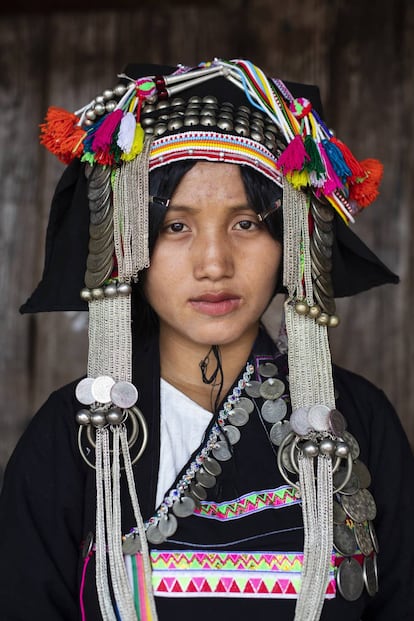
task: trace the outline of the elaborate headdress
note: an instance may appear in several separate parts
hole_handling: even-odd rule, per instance
[[[219,418],[207,451],[184,478],[178,498],[171,498],[146,525],[142,521],[131,466],[145,448],[145,422],[136,405],[137,391],[132,383],[131,288],[150,261],[149,238],[152,209],[162,216],[168,205],[149,195],[148,174],[152,170],[178,160],[198,159],[239,164],[256,169],[283,189],[284,253],[283,285],[287,293],[285,308],[292,415],[278,454],[288,445],[298,481],[294,481],[279,458],[281,475],[297,490],[302,499],[305,539],[302,584],[296,608],[295,621],[319,620],[326,588],[332,544],[333,474],[343,464],[346,474],[340,485],[345,486],[351,473],[352,455],[345,440],[343,418],[336,409],[327,329],[336,325],[335,297],[349,295],[397,279],[348,228],[358,213],[376,198],[383,167],[377,160],[359,161],[322,121],[318,88],[272,80],[247,60],[216,60],[193,67],[128,66],[115,88],[107,90],[74,114],[51,107],[41,128],[41,143],[68,165],[54,196],[48,231],[45,270],[40,284],[21,312],[85,309],[89,305],[89,345],[88,376],[77,386],[77,398],[85,407],[76,415],[80,425],[79,446],[84,458],[83,432],[94,445],[97,486],[97,588],[103,619],[115,619],[108,578],[110,574],[114,600],[123,620],[136,618],[122,554],[118,474],[122,454],[142,552],[139,573],[146,594],[140,606],[156,619],[146,539],[155,543],[170,535],[168,515],[174,504],[191,497],[191,483],[196,473],[220,441],[221,428],[233,406],[228,401]],[[139,447],[131,458],[130,447],[140,435]],[[238,392],[248,385],[250,377],[248,368]]]

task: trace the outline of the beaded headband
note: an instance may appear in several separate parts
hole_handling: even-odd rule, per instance
[[[83,430],[94,449],[97,475],[97,531],[96,535],[97,589],[103,619],[114,619],[108,575],[113,583],[115,603],[125,619],[136,619],[122,557],[122,537],[118,503],[108,510],[109,499],[119,499],[119,452],[122,454],[143,557],[142,587],[149,619],[156,619],[147,541],[151,541],[143,521],[133,480],[127,425],[130,421],[134,433],[140,425],[145,430],[145,421],[136,406],[136,391],[132,385],[131,286],[150,262],[148,236],[151,202],[148,185],[148,171],[178,160],[203,159],[249,165],[283,188],[284,254],[283,283],[287,292],[285,308],[292,415],[315,407],[325,413],[336,408],[327,328],[336,324],[331,254],[335,243],[334,217],[347,224],[377,196],[383,166],[376,160],[358,161],[347,147],[327,127],[308,99],[293,96],[285,83],[267,76],[248,60],[213,60],[193,68],[180,65],[169,72],[119,76],[123,81],[73,114],[51,107],[41,128],[41,143],[67,164],[78,158],[86,164],[89,217],[89,245],[84,288],[80,294],[89,307],[89,344],[88,375],[77,387],[77,399],[87,407],[78,413],[80,452],[85,456]],[[333,463],[343,458],[326,450],[328,429],[311,429],[318,450],[311,455],[301,454],[296,458],[304,523],[305,555],[301,589],[296,608],[295,621],[316,621],[320,616],[329,570],[332,547],[332,515]],[[219,100],[222,84],[233,88],[230,97]],[[200,95],[206,85],[218,97]],[[135,460],[145,448],[145,440],[138,449]],[[200,93],[196,96],[187,96],[199,88]]]

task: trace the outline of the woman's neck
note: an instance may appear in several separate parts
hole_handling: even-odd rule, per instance
[[[219,391],[220,373],[212,384],[203,382],[203,376],[200,363],[205,362],[205,377],[209,378],[216,369],[217,360],[210,346],[196,344],[172,335],[169,330],[160,325],[160,351],[161,373],[162,378],[207,410],[212,411]],[[223,385],[219,400],[221,401],[226,395],[246,363],[257,334],[258,328],[243,336],[235,343],[220,346],[219,350],[223,381]]]

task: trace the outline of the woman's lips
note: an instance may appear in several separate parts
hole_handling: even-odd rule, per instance
[[[235,310],[240,306],[241,300],[237,295],[230,293],[207,293],[190,300],[190,305],[197,311],[205,315],[216,316],[225,315]]]

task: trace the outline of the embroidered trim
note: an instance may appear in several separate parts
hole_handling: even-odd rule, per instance
[[[275,158],[267,148],[254,140],[245,137],[215,132],[190,131],[183,133],[170,135],[157,138],[152,142],[149,169],[149,171],[173,161],[190,158],[197,159],[206,159],[212,161],[223,161],[238,164],[246,164],[259,170],[278,185],[282,187],[282,176],[275,163]]]
[[[268,509],[278,509],[301,503],[301,499],[296,497],[295,492],[290,486],[281,486],[280,488],[267,490],[255,493],[250,493],[243,496],[230,502],[217,503],[206,501],[201,502],[199,507],[194,510],[194,514],[202,518],[213,519],[221,521],[237,519]]]
[[[303,553],[291,552],[226,552],[162,551],[152,550],[151,557],[153,572],[152,579],[155,596],[182,597],[218,597],[291,598],[296,598],[300,588],[303,559]],[[325,597],[329,599],[335,597],[336,591],[334,573],[335,557],[334,553],[331,558],[329,581],[326,591]]]

